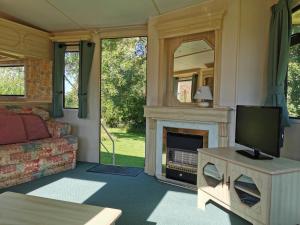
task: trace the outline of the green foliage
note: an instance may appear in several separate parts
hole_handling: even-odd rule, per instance
[[[78,88],[79,68],[79,53],[77,52],[66,52],[65,55],[65,96],[64,107],[67,108],[78,108]]]
[[[121,39],[108,39],[102,40],[102,65],[101,88],[101,104],[102,116],[108,126],[115,127],[125,126],[131,128],[140,128],[145,127],[145,120],[143,116],[143,106],[145,105],[146,97],[145,89],[146,77],[146,56],[135,56],[135,46],[138,40],[146,44],[147,38],[123,38]]]
[[[287,97],[287,102],[289,114],[292,117],[299,117],[300,115],[300,44],[299,44],[292,46],[290,49],[290,59],[288,71],[288,78]]]
[[[24,78],[25,80],[24,73],[24,66],[2,66],[0,68],[0,95],[25,95],[25,83]]]

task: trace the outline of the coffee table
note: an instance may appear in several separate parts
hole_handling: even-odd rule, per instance
[[[89,205],[67,202],[32,196],[10,192],[6,192],[0,195],[0,224],[19,225],[91,225],[113,225],[121,215],[121,210],[109,208],[100,207]]]

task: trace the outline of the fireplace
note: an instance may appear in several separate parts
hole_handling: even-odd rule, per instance
[[[164,146],[164,152],[163,157],[165,157],[165,165],[163,165],[164,171],[163,172],[166,178],[180,181],[192,184],[196,184],[197,180],[197,149],[199,148],[208,147],[208,131],[200,130],[189,129],[175,128],[164,128],[163,140]]]

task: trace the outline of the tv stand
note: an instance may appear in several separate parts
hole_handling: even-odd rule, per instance
[[[255,150],[236,150],[236,152],[246,157],[256,160],[271,160],[274,158],[261,154],[259,150],[253,149]]]
[[[300,197],[299,193],[300,181],[300,162],[283,158],[275,158],[272,160],[253,160],[237,153],[238,148],[216,148],[198,149],[198,156],[197,184],[198,194],[198,208],[205,209],[207,202],[211,200],[247,220],[254,225],[293,225],[300,224]]]

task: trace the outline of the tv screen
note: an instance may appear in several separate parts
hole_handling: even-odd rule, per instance
[[[236,143],[243,145],[267,154],[272,156],[279,157],[280,155],[280,131],[281,111],[281,107],[272,107],[250,106],[244,106],[238,105],[236,115],[236,134],[235,139]]]

